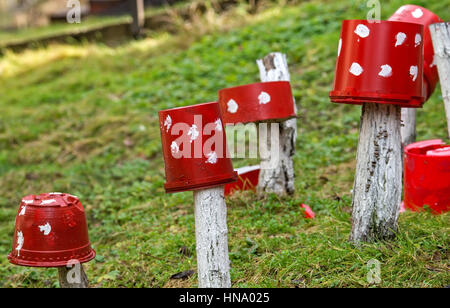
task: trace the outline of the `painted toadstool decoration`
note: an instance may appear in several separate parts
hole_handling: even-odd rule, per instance
[[[223,89],[219,91],[219,102],[223,115],[224,125],[229,124],[272,121],[282,121],[296,116],[294,108],[290,83],[285,81],[277,81],[275,82],[265,82],[246,85]]]
[[[161,136],[165,167],[166,180],[165,187],[167,193],[187,191],[194,191],[196,238],[199,288],[222,288],[231,286],[229,266],[226,212],[226,205],[224,197],[224,184],[236,182],[237,176],[233,169],[231,161],[227,152],[226,139],[219,106],[216,102],[159,111]]]
[[[260,145],[261,153],[261,169],[259,174],[258,187],[258,191],[273,192],[281,195],[294,193],[294,187],[293,183],[294,175],[292,157],[295,150],[295,134],[287,136],[283,132],[283,124],[288,120],[296,117],[296,112],[290,84],[288,81],[272,81],[246,85],[223,89],[219,91],[219,103],[223,114],[224,124],[228,124],[272,122],[281,123],[276,134],[269,132],[272,128],[264,130],[264,135],[261,131],[268,126],[260,126],[260,143],[265,139],[267,139],[267,143],[265,147]],[[267,152],[276,153],[278,157],[272,156]],[[274,148],[269,150],[269,146]],[[269,134],[271,137],[267,138]],[[262,137],[263,134],[266,138]]]
[[[425,204],[429,206],[433,213],[439,214],[450,210],[450,145],[446,145],[443,141],[439,139],[423,141],[408,145],[405,149],[404,158],[404,181],[405,185],[404,192],[404,199],[405,207],[415,211],[421,210]]]
[[[424,33],[423,37],[418,35],[414,36],[415,45],[422,41],[423,41],[424,51],[423,69],[424,75],[423,74],[424,80],[423,84],[424,88],[424,92],[426,100],[431,96],[435,89],[438,78],[438,72],[436,68],[435,57],[430,32],[428,28],[429,25],[442,21],[440,17],[423,7],[415,5],[403,5],[387,20],[392,21],[407,22],[420,24],[424,26]],[[402,117],[403,125],[401,129],[402,143],[405,146],[415,141],[416,137],[416,116],[417,110],[413,108],[404,108],[402,111]],[[398,44],[407,38],[405,33],[399,33],[397,38]]]
[[[401,124],[401,107],[416,108],[421,107],[425,100],[423,89],[423,39],[419,42],[416,37],[423,36],[424,26],[417,24],[400,22],[384,21],[373,23],[363,20],[345,20],[342,25],[341,37],[339,43],[334,88],[330,93],[331,102],[363,105],[357,157],[356,175],[353,190],[353,224],[350,240],[354,242],[368,241],[393,237],[397,229],[397,222],[401,198],[402,184],[402,158],[400,128]]]
[[[91,248],[85,214],[82,204],[78,198],[69,194],[57,193],[47,193],[49,194],[33,195],[27,196],[22,199],[16,219],[12,253],[7,257],[12,264],[23,266],[52,268],[57,267],[59,271],[60,286],[70,288],[88,288],[88,280],[81,264],[92,260],[95,256],[95,251]]]
[[[448,136],[450,136],[450,22],[443,23],[436,23],[429,26],[430,31],[435,52],[435,61],[438,71],[440,78],[441,89],[444,102],[445,109],[447,121],[448,132]]]

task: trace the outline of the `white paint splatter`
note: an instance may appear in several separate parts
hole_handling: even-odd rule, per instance
[[[56,202],[56,200],[54,199],[51,199],[47,200],[43,200],[41,201],[41,205],[49,205]]]
[[[171,115],[167,115],[167,116],[164,122],[164,127],[166,127],[166,132],[169,132],[169,130],[172,125],[172,120],[170,116]]]
[[[190,136],[190,141],[192,144],[192,141],[196,140],[198,138],[199,134],[199,132],[197,127],[194,123],[189,130],[188,132],[188,136]]]
[[[381,70],[378,75],[382,77],[386,77],[385,78],[392,76],[392,67],[390,65],[386,64],[381,66]]]
[[[211,152],[206,155],[208,159],[207,159],[206,163],[212,164],[216,164],[218,159],[217,154],[215,151],[213,151]]]
[[[397,33],[396,38],[396,42],[395,47],[399,46],[403,44],[407,37],[408,36],[404,33],[402,32],[398,32],[400,33]]]
[[[24,237],[22,232],[20,231],[18,231],[17,234],[17,244],[16,249],[18,253],[18,256],[20,256],[20,250],[22,249],[24,242]]]
[[[40,226],[38,226],[40,230],[40,232],[43,232],[46,237],[51,231],[52,230],[51,226],[48,222],[44,225]]]
[[[215,122],[216,125],[215,130],[221,132],[222,130],[222,123],[221,119],[217,119]]]
[[[227,102],[228,109],[227,107],[227,111],[230,113],[236,113],[238,109],[238,105],[235,100],[231,99]]]
[[[359,24],[356,28],[354,32],[355,33],[362,38],[364,38],[368,37],[370,33],[370,29],[366,26],[362,24]]]
[[[416,10],[411,13],[414,18],[421,18],[423,15],[423,11],[419,8],[416,9]]]
[[[26,214],[26,206],[23,206],[21,209],[21,210],[18,215],[18,216],[22,216]]]
[[[417,33],[415,36],[415,47],[419,46],[422,40],[422,36],[421,35]]]
[[[22,200],[23,203],[27,204],[31,204],[35,201],[33,200]]]
[[[406,8],[407,7],[403,6],[397,10],[396,13],[397,14],[401,14]]]
[[[418,73],[418,67],[416,66],[411,66],[410,69],[410,75],[414,78],[411,80],[416,81]]]
[[[179,152],[179,147],[178,145],[174,140],[171,144],[171,150],[172,154],[175,154]]]
[[[271,100],[271,98],[269,94],[265,92],[261,92],[259,96],[258,95],[259,104],[266,104],[270,102]]]
[[[360,76],[362,74],[363,70],[363,69],[358,63],[354,62],[353,62],[351,66],[349,72],[350,70],[350,73],[356,76]]]
[[[339,57],[341,52],[342,46],[342,38],[340,38],[338,46],[338,57]]]
[[[435,66],[436,66],[436,58],[434,54],[433,56],[433,60],[429,67],[431,68]]]

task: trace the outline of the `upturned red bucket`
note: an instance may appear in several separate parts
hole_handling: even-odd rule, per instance
[[[434,50],[431,36],[429,28],[430,24],[439,23],[443,21],[440,17],[428,9],[415,5],[404,5],[397,10],[388,20],[391,21],[396,21],[414,23],[420,24],[424,26],[424,35],[423,39],[424,51],[424,59],[423,63],[425,94],[427,100],[434,91],[439,78],[437,68],[434,62]]]
[[[439,139],[431,140],[413,143],[404,148],[404,202],[406,207],[412,210],[419,211],[426,205],[436,214],[447,212],[450,208],[450,146],[446,145],[443,141]]]
[[[47,193],[49,194],[33,195],[22,198],[16,218],[16,220],[12,251],[8,257],[9,261],[13,264],[24,266],[37,267],[59,267],[87,262],[91,260],[95,257],[95,252],[92,248],[89,240],[87,224],[84,210],[80,200],[76,197],[69,194],[59,193]]]
[[[239,179],[234,183],[230,183],[225,186],[225,195],[230,195],[237,191],[255,190],[258,184],[260,171],[260,165],[256,165],[254,166],[248,166],[235,169],[237,173]]]
[[[276,81],[274,82],[265,82],[239,86],[223,89],[218,91],[219,99],[219,104],[222,111],[224,123],[229,124],[271,121],[277,120],[278,121],[285,120],[296,116],[294,101],[291,88],[290,83],[286,81]]]
[[[160,126],[166,178],[165,189],[167,193],[203,189],[237,181],[237,175],[233,170],[232,163],[227,149],[226,138],[221,112],[217,102],[201,104],[159,111]]]
[[[333,89],[330,93],[331,102],[351,104],[376,103],[397,105],[404,107],[421,107],[425,100],[423,88],[423,39],[424,29],[423,25],[410,23],[389,21],[381,21],[377,23],[372,23],[366,20],[345,20],[342,24],[341,37],[339,43],[334,85]]]

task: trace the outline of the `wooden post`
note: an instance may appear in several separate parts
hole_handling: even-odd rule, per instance
[[[392,238],[397,230],[397,222],[400,208],[402,188],[402,153],[400,128],[401,124],[401,108],[393,105],[383,104],[367,103],[363,105],[359,141],[357,153],[357,162],[355,180],[353,190],[353,210],[352,217],[353,221],[350,241],[356,243],[364,241],[373,241],[379,239],[387,239]]]
[[[429,26],[430,30],[435,53],[435,62],[437,66],[445,108],[448,127],[448,134],[450,137],[450,21],[445,23],[441,23],[433,24]]]
[[[59,267],[58,269],[60,288],[88,288],[89,286],[88,278],[83,268],[82,264],[75,264],[71,267]]]
[[[227,227],[227,211],[224,194],[224,185],[216,187],[194,191],[196,240],[196,245],[198,269],[198,282],[200,288],[227,288],[231,287],[230,272],[230,266],[228,250]]]
[[[293,118],[280,123],[279,128],[279,159],[275,167],[268,169],[262,167],[270,163],[270,157],[261,157],[261,169],[257,188],[259,192],[275,193],[279,195],[293,194],[295,189],[294,184],[294,175],[293,158],[295,152],[297,133],[297,119]],[[262,82],[279,81],[290,81],[290,76],[286,59],[286,55],[278,52],[269,54],[262,59],[257,60],[257,64],[260,72],[260,78]],[[263,161],[267,159],[267,164]]]
[[[416,121],[417,109],[415,108],[402,108],[401,111],[401,120],[402,124],[401,129],[401,136],[403,148],[404,147],[416,141]]]
[[[130,1],[131,9],[130,7],[132,17],[133,19],[131,27],[132,34],[135,38],[139,37],[142,33],[141,33],[143,26],[144,28],[145,19],[144,0],[132,0]]]

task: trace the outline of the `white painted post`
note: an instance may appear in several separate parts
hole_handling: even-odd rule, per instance
[[[437,66],[445,108],[448,127],[448,133],[450,137],[450,22],[445,23],[441,23],[433,24],[429,26],[431,34],[434,49],[435,53],[435,62]]]
[[[227,226],[227,211],[224,193],[224,185],[216,187],[194,191],[196,240],[196,245],[198,269],[198,282],[200,288],[231,288],[230,271],[230,264],[228,251]]]
[[[293,118],[280,123],[279,128],[279,159],[274,168],[266,169],[261,167],[257,188],[259,192],[275,193],[279,195],[293,194],[295,189],[294,184],[294,175],[293,158],[295,152],[297,133],[297,119]],[[287,55],[277,52],[269,54],[262,59],[258,59],[257,63],[260,73],[260,78],[262,82],[279,81],[290,81],[290,76],[286,56]],[[261,160],[261,166],[268,165],[271,159],[266,155],[262,155]]]
[[[402,108],[401,111],[401,120],[402,124],[401,129],[401,136],[403,148],[404,147],[416,141],[416,125],[417,109],[415,108]]]
[[[394,237],[398,227],[397,224],[401,201],[402,185],[402,153],[400,128],[401,124],[401,108],[393,105],[370,103],[363,104],[359,141],[357,153],[357,161],[356,172],[353,190],[353,199],[352,228],[350,239],[353,243],[373,241],[379,239],[388,239]]]
[[[144,0],[131,0],[130,3],[130,7],[132,18],[132,22],[131,27],[132,35],[137,38],[141,35],[142,29],[144,26],[145,21],[145,17]]]
[[[59,267],[58,269],[60,288],[89,288],[89,283],[88,278],[83,268],[83,264],[75,264],[72,268],[68,267]]]

